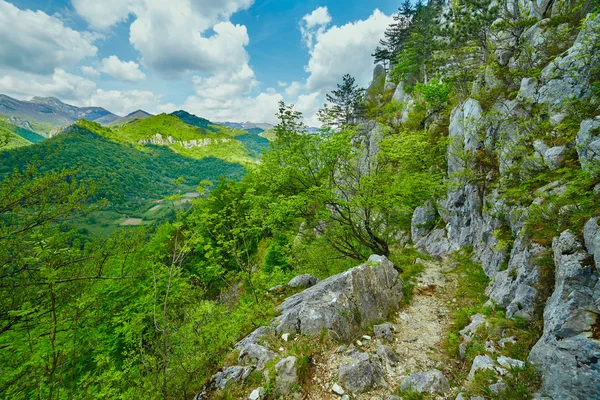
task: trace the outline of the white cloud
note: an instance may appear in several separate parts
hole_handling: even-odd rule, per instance
[[[230,121],[247,122],[245,121],[258,122],[277,123],[277,119],[275,115],[278,109],[278,103],[284,99],[282,95],[273,91],[266,91],[259,94],[255,97],[249,96],[243,96],[222,100],[208,98],[196,95],[189,97],[181,108],[200,116],[207,118],[213,121]]]
[[[285,92],[288,97],[296,97],[301,89],[303,88],[303,84],[299,82],[295,81],[294,80],[285,90]]]
[[[305,44],[310,48],[312,48],[316,37],[323,33],[332,20],[327,7],[319,7],[311,13],[304,16],[300,24],[301,33]]]
[[[93,26],[105,29],[125,19],[130,13],[136,17],[130,28],[130,42],[142,55],[142,64],[168,75],[174,75],[190,71],[204,73],[213,73],[225,71],[236,71],[249,60],[245,48],[249,41],[246,27],[242,25],[233,25],[228,19],[236,11],[248,8],[255,0],[174,0],[167,2],[163,0],[112,0],[100,2],[96,0],[71,0],[75,10]]]
[[[188,98],[182,106],[177,108],[181,108],[198,115],[216,121],[241,121],[264,122],[274,122],[279,100],[283,100],[283,96],[277,92],[271,87],[256,96],[251,96],[250,92],[258,86],[253,70],[246,64],[240,69],[232,73],[219,73],[207,78],[195,76],[192,80],[196,93]],[[170,109],[175,107],[170,106],[163,109]]]
[[[102,59],[102,65],[100,69],[103,72],[121,80],[131,82],[135,82],[146,79],[146,75],[139,69],[139,65],[132,61],[126,62],[121,60],[115,55]]]
[[[21,98],[29,98],[35,96],[47,97],[52,96],[75,105],[86,105],[86,100],[90,98],[95,91],[96,87],[95,83],[79,76],[70,74],[61,69],[56,69],[51,76],[43,76],[26,73],[22,73],[0,74],[0,93],[5,93],[9,95]]]
[[[288,83],[286,82],[278,81],[278,86],[283,88],[288,86]]]
[[[305,95],[300,95],[295,103],[295,110],[302,112],[304,118],[304,122],[309,126],[314,127],[320,127],[321,123],[317,117],[317,112],[322,105],[320,101],[321,98],[319,92],[315,92]]]
[[[137,0],[104,0],[100,1],[82,0],[70,0],[77,13],[81,16],[94,28],[104,30],[117,23],[126,19],[131,12],[135,4],[141,2]]]
[[[160,97],[149,91],[134,90],[128,91],[121,91],[115,90],[105,91],[99,88],[91,97],[88,103],[89,106],[95,106],[102,107],[114,113],[124,116],[136,110],[141,109],[153,113],[159,108],[160,102]]]
[[[355,77],[358,84],[362,86],[367,86],[372,77],[373,64],[371,54],[377,45],[385,30],[392,21],[392,17],[388,16],[376,9],[368,19],[349,23],[342,26],[333,26],[318,33],[315,38],[314,47],[310,49],[310,60],[305,69],[309,74],[306,84],[306,88],[311,91],[327,92],[334,88],[336,83],[340,83],[343,75],[347,73]]]
[[[96,69],[90,66],[83,66],[82,68],[81,66],[81,71],[86,75],[93,78],[97,78],[100,76],[100,72]]]
[[[87,57],[96,55],[98,49],[92,44],[93,36],[83,34],[65,26],[62,21],[41,11],[22,10],[3,0],[0,0],[0,66],[17,70],[39,74],[52,75],[55,69],[75,63]]]

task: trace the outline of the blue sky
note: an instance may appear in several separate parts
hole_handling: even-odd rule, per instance
[[[352,73],[364,87],[368,84],[373,67],[370,56],[400,1],[382,0],[378,1],[340,0],[333,1],[243,0],[0,0],[0,92],[22,99],[38,96],[55,96],[66,102],[82,106],[101,106],[122,115],[141,108],[153,113],[168,112],[181,108],[216,121],[232,120],[237,121],[273,122],[279,99],[295,104],[311,125],[317,124],[314,114],[324,101],[324,96],[345,73]]]

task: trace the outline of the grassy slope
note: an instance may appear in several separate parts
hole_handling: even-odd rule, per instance
[[[0,132],[9,132],[20,137],[24,139],[30,143],[38,143],[46,140],[46,138],[32,131],[25,129],[3,120],[0,120]]]
[[[19,136],[12,133],[13,132],[6,131],[0,128],[0,137],[2,137],[6,134],[8,138],[8,142],[4,147],[0,148],[0,150],[5,150],[17,148],[31,145],[32,143],[26,140]]]
[[[118,134],[116,138],[126,141],[136,143],[142,140],[154,137],[157,133],[161,134],[164,138],[171,136],[177,141],[186,141],[218,136],[212,131],[207,129],[195,127],[185,123],[180,119],[174,116],[163,114],[139,120],[132,121],[115,130]]]
[[[178,144],[168,146],[173,150],[183,156],[199,160],[208,157],[215,157],[228,162],[247,164],[256,162],[255,158],[259,156],[263,148],[268,147],[268,141],[258,136],[249,134],[244,131],[217,125],[210,125],[211,130],[189,125],[176,116],[164,114],[130,122],[120,127],[108,128],[95,123],[83,120],[79,121],[75,124],[100,135],[111,139],[136,145],[142,140],[153,138],[158,132],[165,138],[170,135],[177,141],[186,141],[205,138],[218,139],[229,139],[224,142],[216,142],[207,146],[190,148],[186,148]],[[206,120],[191,115],[202,123]]]

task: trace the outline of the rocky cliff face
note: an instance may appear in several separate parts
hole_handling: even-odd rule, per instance
[[[598,217],[591,218],[585,226],[583,238],[568,230],[544,241],[533,241],[526,224],[532,211],[541,209],[549,213],[558,207],[552,200],[565,192],[567,182],[558,180],[536,190],[532,202],[510,205],[498,192],[508,182],[522,182],[533,176],[562,168],[570,157],[584,169],[598,160],[600,116],[579,121],[579,133],[558,145],[546,144],[554,142],[561,123],[571,114],[570,105],[575,101],[587,101],[592,94],[591,73],[598,68],[599,58],[597,52],[600,36],[600,15],[590,13],[582,24],[582,28],[565,51],[549,63],[540,56],[534,60],[537,66],[546,64],[537,78],[524,77],[514,99],[499,98],[487,112],[475,98],[469,98],[454,109],[450,118],[449,134],[451,141],[448,151],[448,175],[451,181],[445,198],[436,200],[416,209],[412,221],[412,239],[417,247],[433,255],[443,256],[466,246],[472,246],[475,260],[481,263],[491,282],[487,290],[490,305],[504,306],[508,317],[536,318],[536,307],[543,309],[544,330],[541,338],[532,350],[529,359],[543,374],[543,382],[538,398],[565,399],[597,399],[600,392],[600,308],[600,285],[598,281],[598,244],[600,240]],[[554,39],[548,35],[547,20],[542,20],[521,34],[517,42],[540,49]],[[547,299],[541,292],[541,269],[538,260],[551,256],[554,284],[549,288],[551,295]],[[472,173],[482,171],[477,156],[482,153],[497,154],[499,168],[476,180],[471,177]],[[512,52],[509,46],[497,55],[498,61],[516,70],[523,55]],[[545,124],[547,131],[545,138],[534,139],[525,122]],[[441,217],[445,223],[444,228],[431,229],[432,222]],[[503,230],[513,239],[503,244],[499,234]],[[554,210],[560,216],[577,204]],[[497,84],[494,79],[486,78],[488,88]],[[556,16],[561,11],[554,5],[549,12]],[[405,96],[399,86],[399,99]],[[488,185],[495,178],[498,185]],[[533,111],[543,109],[541,116]]]
[[[183,146],[184,148],[205,147],[214,144],[230,142],[232,141],[232,139],[224,138],[216,138],[218,139],[208,138],[198,139],[187,141],[176,141],[173,137],[169,136],[165,138],[158,132],[155,136],[149,139],[145,139],[138,142],[144,145],[148,144],[159,145],[172,145],[177,144]]]

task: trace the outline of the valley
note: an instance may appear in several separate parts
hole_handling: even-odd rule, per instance
[[[139,110],[121,119],[105,118],[108,114],[101,112],[92,113],[87,109],[81,110],[53,99],[39,103],[53,108],[58,116],[50,118],[31,105],[13,110],[13,116],[0,117],[0,135],[6,135],[8,143],[1,153],[0,176],[6,176],[15,169],[22,170],[32,161],[42,173],[64,169],[76,170],[78,179],[97,188],[94,202],[106,202],[101,210],[93,213],[78,226],[81,232],[107,236],[122,226],[156,226],[175,217],[176,211],[189,206],[189,198],[185,201],[167,199],[196,191],[201,182],[206,181],[216,184],[223,177],[240,180],[248,167],[257,163],[261,153],[270,146],[268,140],[248,131],[216,124],[183,111],[155,116]],[[68,118],[82,115],[100,116],[102,124],[81,118],[67,127],[55,126]],[[20,124],[32,128],[42,126],[51,127],[52,137],[47,139],[48,132],[41,129],[37,133],[10,123],[19,117]],[[7,110],[7,97],[3,96],[0,100]],[[164,202],[164,206],[156,208],[157,202]],[[124,223],[134,218],[137,223]],[[8,104],[25,104],[14,101]]]

